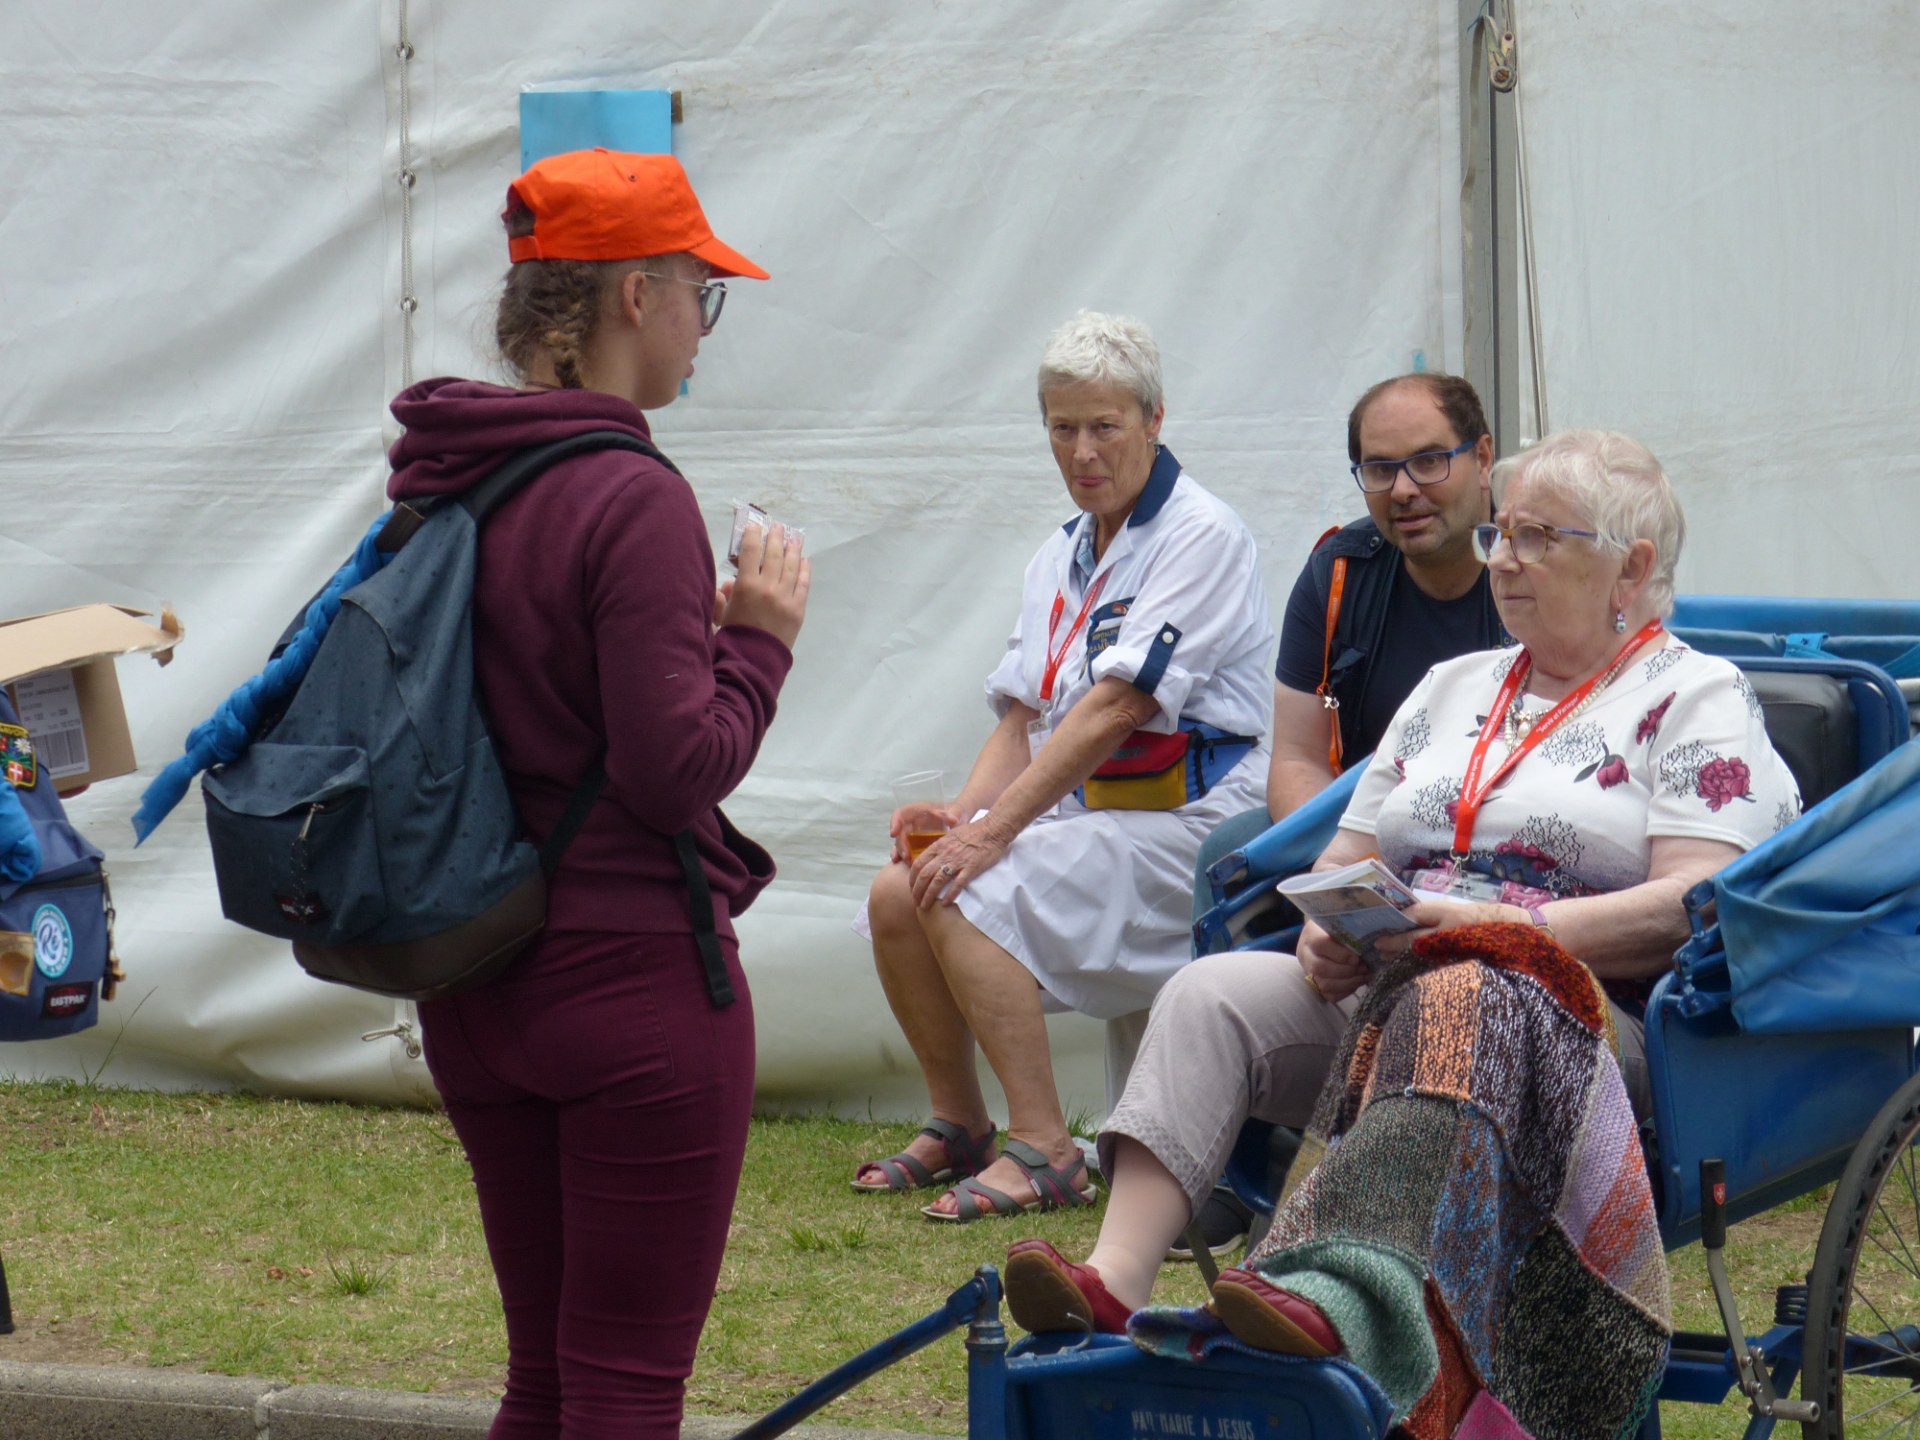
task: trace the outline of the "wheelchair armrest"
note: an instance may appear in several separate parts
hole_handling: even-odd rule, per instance
[[[1214,883],[1215,903],[1192,927],[1194,955],[1203,955],[1249,946],[1245,940],[1236,946],[1232,922],[1246,910],[1271,896],[1271,886],[1250,882],[1232,894],[1221,897],[1219,883]],[[1209,870],[1209,881],[1213,882],[1213,873],[1222,866],[1242,860],[1242,851],[1229,854]]]
[[[1249,872],[1255,878],[1279,878],[1308,868],[1330,842],[1371,757],[1358,757],[1343,773],[1318,794],[1243,848]]]
[[[1331,840],[1367,762],[1363,756],[1312,800],[1238,850],[1230,852],[1207,868],[1207,881],[1214,904],[1193,927],[1195,954],[1206,954],[1231,947],[1230,921],[1265,893],[1265,882],[1298,873],[1310,867]]]

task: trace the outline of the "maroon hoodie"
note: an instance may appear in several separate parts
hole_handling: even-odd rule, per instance
[[[565,855],[549,894],[549,930],[657,934],[691,932],[686,887],[670,836],[691,824],[713,889],[717,930],[722,936],[773,875],[771,860],[751,842],[725,841],[715,808],[745,777],[773,715],[792,653],[769,632],[747,626],[712,627],[716,574],[703,520],[688,482],[645,455],[601,450],[560,462],[496,511],[481,529],[472,621],[476,683],[518,812],[534,839],[546,836],[602,747],[609,785]],[[390,407],[406,431],[390,451],[394,500],[462,492],[515,451],[587,430],[614,429],[651,439],[643,413],[625,400],[592,391],[518,391],[470,380],[439,378],[409,387]]]

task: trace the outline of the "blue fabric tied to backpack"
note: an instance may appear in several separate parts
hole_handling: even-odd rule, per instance
[[[0,1041],[46,1039],[82,1031],[97,1023],[99,1001],[111,994],[111,913],[101,852],[71,825],[49,774],[31,759],[28,783],[0,781]],[[17,726],[19,719],[0,690],[0,725]]]
[[[0,880],[22,882],[32,877],[40,868],[41,850],[31,820],[12,785],[0,785]]]

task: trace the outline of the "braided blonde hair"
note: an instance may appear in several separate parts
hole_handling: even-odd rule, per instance
[[[502,358],[523,383],[542,358],[549,362],[562,389],[585,388],[585,354],[602,315],[610,287],[643,261],[594,261],[543,259],[513,263],[505,276],[496,314],[495,339]],[[516,199],[502,219],[511,238],[533,233],[534,215]]]

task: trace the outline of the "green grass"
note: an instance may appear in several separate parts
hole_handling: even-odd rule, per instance
[[[342,1263],[329,1259],[328,1268],[334,1290],[341,1295],[351,1297],[362,1297],[376,1294],[385,1288],[393,1270],[392,1264],[376,1268],[365,1266],[357,1259],[349,1259]]]
[[[170,1367],[271,1379],[472,1394],[496,1394],[505,1359],[500,1317],[462,1154],[443,1117],[433,1113],[221,1095],[166,1095],[64,1084],[0,1084],[0,1238],[20,1333],[0,1339],[0,1358]],[[858,1161],[896,1149],[913,1127],[815,1118],[756,1120],[720,1285],[692,1382],[688,1406],[695,1413],[756,1415],[881,1336],[935,1309],[982,1261],[999,1261],[1010,1239],[1041,1233],[1075,1256],[1090,1248],[1100,1212],[1058,1213],[1017,1223],[931,1226],[917,1214],[921,1196],[853,1194],[846,1183]],[[965,1429],[964,1354],[955,1337],[888,1369],[825,1412],[832,1423],[958,1433]],[[1809,1198],[1734,1229],[1727,1255],[1750,1332],[1767,1328],[1773,1285],[1801,1277],[1811,1257],[1824,1202]],[[1699,1330],[1718,1325],[1698,1249],[1673,1257],[1676,1324]],[[1665,1426],[1673,1440],[1735,1435],[1743,1413],[1669,1406]],[[1156,1299],[1195,1304],[1203,1295],[1193,1266],[1167,1266]]]
[[[218,1095],[168,1095],[67,1084],[0,1084],[0,1238],[20,1333],[0,1339],[0,1358],[177,1367],[282,1380],[477,1394],[496,1393],[505,1360],[501,1322],[463,1156],[444,1118],[436,1113]],[[1043,1216],[1021,1225],[932,1226],[917,1214],[924,1196],[856,1196],[847,1185],[857,1161],[898,1148],[914,1127],[807,1118],[771,1118],[755,1122],[726,1259],[688,1400],[696,1413],[759,1414],[856,1351],[928,1312],[1019,1234],[1042,1233],[1070,1250],[1090,1246],[1098,1212]],[[956,1431],[964,1428],[964,1360],[957,1337],[888,1370],[828,1412],[839,1423]],[[1200,1293],[1188,1266],[1172,1294],[1192,1300]]]

